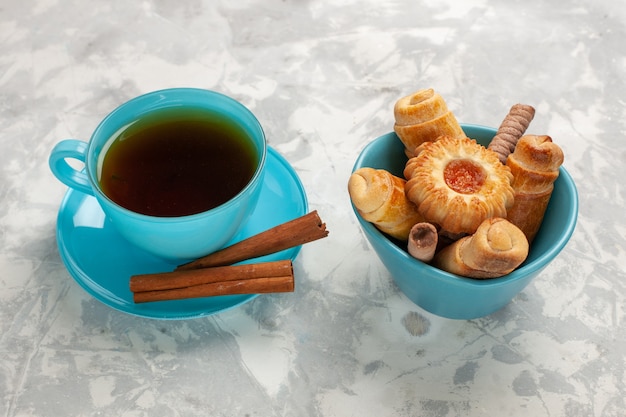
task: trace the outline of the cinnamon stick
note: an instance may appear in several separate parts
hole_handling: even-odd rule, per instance
[[[316,210],[305,215],[267,230],[206,256],[177,267],[175,271],[180,271],[220,266],[230,265],[245,260],[260,257],[326,237],[328,233],[326,226],[321,220]]]
[[[294,279],[293,274],[286,276],[270,277],[246,279],[242,279],[220,282],[216,282],[166,290],[149,291],[137,292],[133,294],[134,302],[141,303],[157,301],[176,300],[203,297],[226,295],[267,293],[290,292],[294,292]]]
[[[280,260],[280,261],[217,267],[192,270],[177,271],[147,274],[135,275],[130,278],[130,290],[133,292],[141,292],[167,290],[221,282],[236,281],[242,281],[248,279],[277,277],[293,275],[293,268],[291,260]]]

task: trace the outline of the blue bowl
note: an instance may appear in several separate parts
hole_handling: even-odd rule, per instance
[[[481,280],[461,277],[448,273],[415,259],[409,255],[404,244],[391,238],[363,219],[353,207],[356,216],[368,240],[402,292],[413,302],[422,308],[436,315],[453,319],[471,319],[486,316],[504,307],[538,275],[560,252],[568,242],[575,228],[578,212],[578,195],[573,179],[562,166],[540,230],[532,244],[526,261],[512,273],[500,278]],[[404,146],[394,132],[376,138],[364,148],[354,166],[353,171],[363,167],[368,167],[387,170],[396,176],[403,177],[403,170],[407,159],[404,153]],[[486,146],[496,133],[496,129],[482,126],[463,124],[463,129],[467,136]]]

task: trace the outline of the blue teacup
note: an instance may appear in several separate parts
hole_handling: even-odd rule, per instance
[[[207,90],[187,88],[175,88],[148,93],[124,103],[108,115],[97,127],[88,143],[80,140],[68,139],[59,142],[52,151],[49,160],[51,170],[59,180],[76,191],[93,195],[110,221],[129,242],[155,255],[170,259],[193,259],[218,250],[228,243],[254,210],[262,187],[267,148],[265,135],[256,117],[242,104],[222,94]],[[121,129],[158,112],[171,109],[180,113],[188,109],[205,117],[228,121],[239,128],[256,153],[256,166],[249,182],[233,197],[218,206],[199,213],[170,217],[143,214],[126,208],[115,202],[103,191],[101,183],[101,166],[104,155]],[[84,169],[80,170],[73,168],[66,159],[75,159],[84,163]]]

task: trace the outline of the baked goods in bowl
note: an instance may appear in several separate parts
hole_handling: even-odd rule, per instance
[[[501,277],[488,279],[478,279],[464,278],[413,258],[407,251],[406,242],[393,239],[362,218],[355,209],[355,215],[368,241],[390,273],[397,286],[411,301],[433,314],[454,319],[472,319],[490,314],[504,307],[544,269],[549,265],[565,246],[574,231],[578,212],[578,198],[574,182],[566,169],[560,166],[558,178],[554,182],[554,188],[540,228],[532,243],[525,261],[513,271]],[[405,153],[405,147],[394,131],[367,143],[357,159],[352,171],[365,167],[385,170],[401,178],[408,159]],[[495,128],[461,124],[465,134],[486,147],[497,132]]]

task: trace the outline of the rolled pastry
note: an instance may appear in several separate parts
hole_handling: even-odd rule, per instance
[[[430,223],[425,222],[421,222],[416,224],[411,228],[408,239],[407,249],[410,255],[419,260],[425,262],[430,262],[433,258],[438,245],[438,232],[435,226]]]
[[[523,232],[504,218],[492,218],[484,221],[473,235],[464,237],[444,248],[435,255],[431,265],[448,272],[465,277],[476,278],[494,278],[508,274],[518,267],[528,257],[529,245]]]
[[[513,190],[511,186],[512,177],[509,169],[500,163],[496,154],[467,137],[461,138],[443,137],[434,142],[424,143],[420,148],[419,154],[407,162],[403,173],[407,181],[405,188],[407,198],[417,205],[419,211],[426,221],[437,225],[447,234],[473,234],[484,219],[495,217],[506,217],[508,208],[513,204]]]
[[[464,137],[465,135],[455,116],[448,108],[443,98],[432,89],[424,89],[402,98],[395,103],[394,110],[395,125],[394,130],[404,145],[408,156],[411,157],[414,149],[422,143],[436,140],[440,136],[445,135],[453,137]]]
[[[397,239],[407,241],[411,226],[424,220],[419,213],[416,206],[406,198],[404,187],[406,181],[393,175],[386,170],[369,168],[359,168],[349,177],[348,188],[349,194],[354,206],[363,219],[372,223],[380,230]]]
[[[519,140],[513,153],[508,156],[506,164],[514,175],[512,184],[515,194],[514,205],[507,211],[507,219],[521,229],[527,237],[528,241],[532,243],[540,227],[554,187],[554,181],[559,177],[559,167],[563,164],[564,156],[561,148],[553,142],[548,135],[525,135]]]

